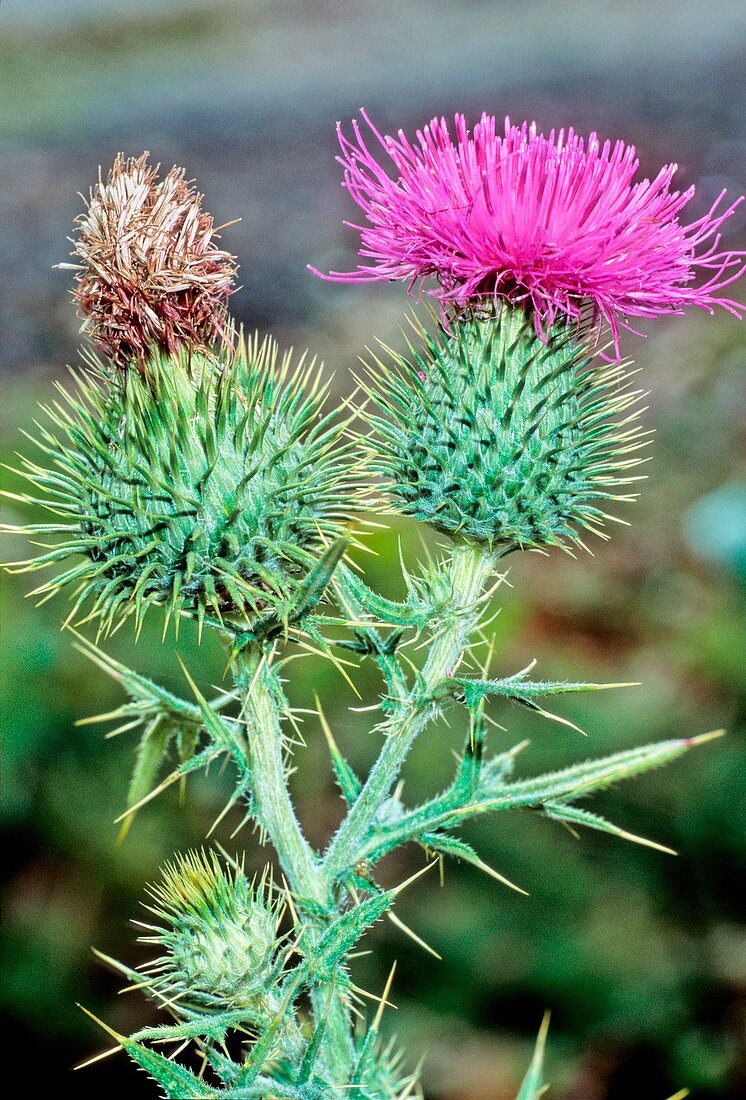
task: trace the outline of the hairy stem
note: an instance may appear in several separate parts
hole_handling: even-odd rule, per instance
[[[421,674],[410,690],[396,656],[386,653],[379,636],[371,627],[370,639],[386,680],[395,709],[390,722],[387,740],[359,796],[334,839],[322,864],[301,831],[288,790],[280,722],[281,692],[266,655],[257,645],[241,654],[235,677],[244,697],[243,712],[250,747],[251,783],[256,817],[276,849],[278,860],[294,894],[327,908],[337,876],[355,861],[356,853],[367,836],[380,804],[388,797],[413,742],[432,714],[432,697],[439,685],[456,670],[464,655],[467,640],[479,616],[481,597],[498,555],[475,546],[463,544],[455,547],[451,556],[452,598],[448,618],[434,639]],[[315,1022],[325,1019],[324,1060],[336,1080],[344,1082],[353,1062],[354,1050],[349,1012],[339,994],[322,985],[312,991],[312,1005]],[[324,932],[324,917],[309,917],[305,934],[309,944]],[[359,620],[362,609],[349,589],[344,595],[345,610]]]
[[[244,696],[243,713],[250,749],[252,779],[251,786],[257,820],[275,847],[280,865],[293,892],[324,906],[327,898],[318,858],[303,834],[295,813],[287,783],[276,678],[267,658],[258,647],[251,647],[241,655],[236,672],[236,680]]]
[[[288,786],[280,721],[281,689],[267,657],[259,647],[251,647],[241,655],[236,671],[236,680],[244,696],[243,713],[250,747],[252,791],[256,816],[275,848],[280,865],[292,891],[300,899],[306,898],[325,908],[328,903],[328,892],[320,861],[304,836],[294,810]],[[328,986],[318,986],[312,992],[311,997],[315,1024],[325,1019],[324,1057],[329,1071],[338,1080],[346,1083],[352,1062],[353,1052],[351,1021],[347,1007],[336,993],[329,994]],[[323,918],[308,919],[306,938],[310,948],[325,931]]]
[[[479,617],[481,597],[488,579],[494,570],[498,555],[475,544],[459,544],[454,547],[451,557],[452,597],[450,617],[433,641],[421,674],[407,695],[396,697],[397,707],[387,727],[387,739],[358,797],[339,828],[329,847],[324,860],[324,870],[328,884],[331,889],[339,875],[356,862],[359,850],[381,805],[389,796],[414,741],[431,716],[433,694],[444,678],[453,674],[463,657],[469,635]]]

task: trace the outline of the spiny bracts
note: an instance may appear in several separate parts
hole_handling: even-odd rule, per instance
[[[215,853],[189,852],[166,865],[162,883],[149,888],[152,903],[148,908],[159,922],[143,941],[161,946],[165,953],[145,968],[147,987],[156,1000],[163,1002],[177,999],[183,1009],[198,1011],[254,1007],[261,1011],[263,994],[278,954],[277,929],[280,908],[267,879],[252,885],[241,869],[232,870],[222,866]]]
[[[139,620],[151,605],[163,605],[168,617],[211,615],[248,629],[275,614],[286,619],[311,571],[344,531],[358,486],[355,458],[344,438],[345,425],[336,414],[321,412],[326,392],[314,362],[293,364],[290,352],[280,358],[275,342],[254,337],[236,351],[224,350],[218,361],[197,355],[155,353],[144,372],[131,371],[107,384],[88,372],[77,377],[78,392],[46,409],[55,431],[42,427],[38,443],[47,458],[44,467],[24,458],[19,472],[41,493],[18,498],[56,513],[61,522],[14,529],[23,533],[54,534],[61,540],[36,558],[14,565],[19,571],[32,570],[82,557],[33,593],[44,595],[71,585],[74,602],[72,618],[88,599],[105,631],[133,611]]]
[[[409,360],[394,354],[392,365],[375,358],[372,393],[380,411],[371,414],[373,462],[397,508],[443,531],[503,550],[580,543],[586,529],[600,535],[609,502],[630,499],[621,489],[636,479],[628,473],[639,461],[635,453],[646,441],[635,412],[621,417],[638,399],[623,365],[600,363],[567,322],[555,326],[545,343],[537,334],[529,310],[499,304],[495,311],[465,313],[434,337],[416,325],[418,340]]]

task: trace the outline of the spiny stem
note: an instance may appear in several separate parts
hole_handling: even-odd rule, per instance
[[[236,680],[244,695],[243,714],[249,743],[252,778],[251,785],[257,819],[275,847],[280,865],[293,892],[325,906],[327,898],[318,858],[303,834],[295,813],[287,783],[276,679],[266,654],[258,647],[250,647],[240,655],[236,669]]]
[[[407,696],[401,700],[389,725],[387,739],[358,797],[340,826],[324,857],[324,872],[330,890],[342,872],[355,863],[358,851],[380,806],[389,795],[396,781],[413,742],[430,717],[429,701],[433,692],[446,676],[452,675],[462,659],[467,639],[479,615],[479,604],[485,585],[495,566],[499,554],[476,544],[462,543],[454,547],[451,554],[452,598],[453,616],[433,642],[421,674]]]
[[[243,713],[250,748],[251,768],[251,786],[256,816],[275,848],[278,860],[292,892],[300,899],[307,898],[326,908],[328,901],[328,892],[320,861],[305,837],[296,816],[288,787],[280,718],[280,687],[267,655],[258,645],[244,651],[237,660],[234,677],[244,696]],[[320,985],[311,992],[315,1025],[326,1019],[323,1054],[328,1070],[337,1080],[346,1082],[354,1054],[350,1017],[347,1007],[338,995],[329,998],[329,986]],[[326,929],[322,918],[309,918],[305,934],[310,950]]]

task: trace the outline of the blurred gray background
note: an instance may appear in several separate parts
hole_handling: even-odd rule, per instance
[[[728,726],[728,740],[597,803],[599,811],[682,852],[676,860],[594,836],[577,843],[559,828],[522,814],[499,819],[476,831],[486,857],[530,890],[530,900],[506,895],[467,869],[452,867],[442,892],[425,883],[404,900],[402,915],[445,956],[437,965],[386,924],[369,938],[376,957],[360,961],[360,982],[379,989],[394,956],[400,960],[394,1026],[416,1057],[425,1052],[427,1095],[448,1100],[508,1100],[514,1093],[545,1006],[554,1010],[548,1073],[561,1100],[662,1100],[685,1084],[699,1097],[734,1098],[743,1087],[746,949],[742,927],[746,543],[743,329],[729,317],[699,315],[650,324],[648,341],[628,336],[623,347],[643,365],[656,441],[641,502],[625,514],[634,524],[581,560],[529,557],[513,565],[498,624],[498,660],[511,672],[538,656],[542,674],[598,680],[642,680],[629,696],[570,703],[562,710],[590,731],[589,746],[510,710],[501,716],[512,741],[531,736],[530,770],[649,740]],[[2,370],[0,446],[7,462],[23,442],[19,433],[79,352],[69,273],[59,271],[83,194],[119,151],[186,167],[218,224],[241,217],[222,237],[241,262],[241,289],[232,302],[239,321],[273,331],[282,344],[309,345],[334,369],[337,394],[349,390],[349,370],[374,337],[401,344],[399,325],[408,304],[403,287],[324,285],[305,269],[353,267],[356,235],[341,224],[357,214],[340,185],[334,125],[365,106],[381,129],[413,128],[437,114],[492,112],[636,143],[644,174],[676,159],[679,185],[698,184],[687,218],[704,214],[720,190],[746,191],[746,4],[723,0],[670,2],[506,0],[287,0],[3,0],[0,10],[2,185]],[[137,916],[143,885],[175,848],[199,842],[226,798],[225,780],[196,782],[183,808],[167,800],[140,815],[126,843],[117,848],[112,820],[123,806],[132,746],[103,740],[101,727],[73,728],[74,719],[118,704],[117,687],[98,678],[58,631],[64,608],[55,602],[37,611],[23,599],[24,578],[2,578],[4,822],[8,868],[4,909],[6,1049],[48,1096],[73,1086],[80,1097],[150,1095],[146,1080],[115,1058],[70,1079],[70,1065],[107,1044],[73,1004],[80,1000],[124,1032],[147,1021],[149,1009],[134,997],[116,999],[116,980],[91,960],[90,944],[131,961],[139,958],[127,920]],[[340,812],[317,729],[311,726],[296,778],[296,798],[313,839],[321,845]],[[376,751],[363,722],[344,713],[352,699],[330,667],[307,664],[293,691],[301,704],[319,687],[346,749],[361,769]],[[171,643],[161,649],[155,628],[136,647],[123,631],[112,651],[182,690]],[[442,729],[414,754],[407,778],[413,793],[434,788],[448,775],[451,741]],[[418,533],[400,522],[375,538],[371,579],[396,594],[396,537],[414,558]],[[220,678],[220,654],[186,636],[178,647],[205,684]],[[726,226],[730,247],[745,247],[744,208]],[[360,670],[365,691],[378,690],[375,674]],[[19,552],[4,539],[3,560]]]

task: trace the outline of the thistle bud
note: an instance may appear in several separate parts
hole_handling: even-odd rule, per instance
[[[147,967],[148,985],[153,996],[195,1011],[232,1008],[254,1008],[261,1013],[263,995],[278,954],[277,933],[278,913],[266,885],[252,886],[241,870],[231,871],[222,867],[215,855],[193,852],[178,857],[165,867],[163,881],[149,890],[153,903],[149,908],[161,923],[146,940],[163,948],[165,953]]]
[[[78,234],[73,253],[79,260],[75,297],[84,319],[82,329],[119,368],[143,368],[153,348],[171,352],[186,347],[204,350],[225,335],[226,302],[233,289],[237,267],[233,256],[215,246],[213,218],[201,208],[202,196],[186,182],[184,170],[174,167],[159,181],[158,168],[147,164],[147,152],[135,160],[118,155],[105,183],[101,178],[91,194],[87,212],[78,219]]]
[[[168,615],[191,615],[202,621],[208,613],[246,629],[274,614],[284,617],[326,549],[344,532],[357,483],[354,462],[342,440],[345,424],[320,410],[325,396],[314,362],[293,366],[290,354],[279,359],[275,342],[254,338],[234,352],[223,351],[217,362],[186,353],[153,356],[146,375],[132,370],[110,386],[89,375],[80,379],[78,396],[65,395],[69,407],[48,410],[57,431],[43,433],[44,467],[25,459],[21,472],[42,494],[33,498],[61,518],[59,523],[26,526],[25,533],[53,531],[62,537],[56,546],[33,560],[16,564],[20,572],[83,557],[36,591],[40,594],[74,584],[77,610],[88,598],[106,629],[134,610],[138,620],[152,604],[163,606]]]
[[[436,338],[420,333],[423,343],[411,363],[400,358],[391,371],[379,363],[374,396],[383,414],[370,417],[377,431],[372,446],[375,463],[398,510],[431,524],[434,528],[500,549],[525,548],[580,543],[584,529],[600,534],[609,501],[631,499],[617,490],[631,480],[626,472],[639,461],[632,453],[644,443],[634,412],[623,421],[613,419],[636,401],[621,365],[598,365],[570,324],[557,324],[544,342],[537,334],[529,312],[500,304],[492,314],[464,313]]]

